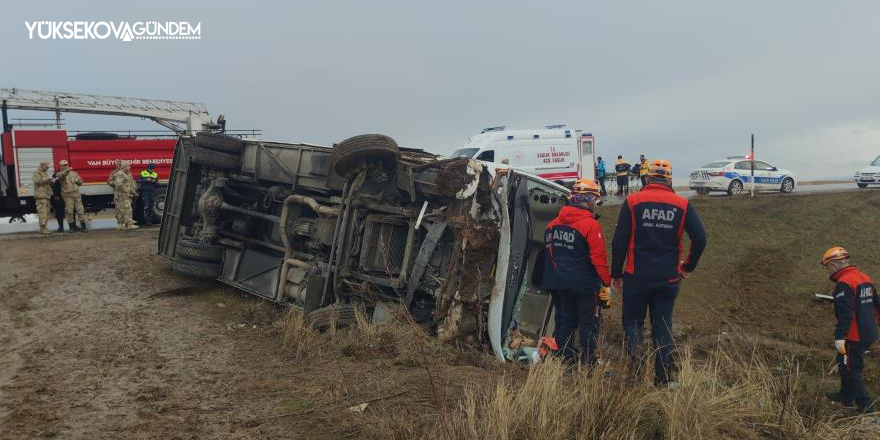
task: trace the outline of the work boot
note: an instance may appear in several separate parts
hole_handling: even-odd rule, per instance
[[[126,225],[123,223],[118,223],[116,227],[116,230],[124,230],[126,229]]]
[[[839,392],[829,392],[831,393],[826,393],[826,397],[833,402],[838,403],[845,407],[855,407],[853,399],[845,399],[841,398]]]
[[[80,224],[80,232],[84,232],[83,233],[87,232],[86,222],[85,221],[81,221]]]
[[[69,227],[67,232],[70,233],[76,232],[80,230],[79,229],[76,225],[75,222],[70,222],[68,223]]]
[[[126,228],[130,230],[139,229],[139,226],[136,224],[134,223],[130,223],[126,225]]]
[[[64,232],[63,223],[62,221],[58,221],[58,227],[57,232]]]
[[[40,225],[40,229],[39,233],[43,235],[49,235],[53,232],[48,231],[46,225]]]

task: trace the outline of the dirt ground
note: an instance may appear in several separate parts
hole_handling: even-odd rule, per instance
[[[491,387],[499,380],[523,378],[524,366],[496,364],[486,353],[472,348],[419,342],[427,336],[398,327],[364,326],[316,335],[286,317],[287,312],[214,282],[196,283],[173,273],[168,263],[155,254],[156,228],[134,231],[104,231],[43,237],[33,234],[0,235],[0,439],[62,438],[67,439],[125,439],[418,438],[431,431],[451,408],[457,408],[468,385]],[[813,293],[826,293],[832,288],[816,258],[830,244],[845,245],[869,274],[880,274],[880,235],[875,233],[880,209],[880,193],[853,192],[823,196],[732,200],[699,200],[694,202],[709,230],[709,247],[699,268],[683,287],[676,308],[675,332],[679,343],[709,348],[726,331],[742,332],[766,358],[783,366],[788,358],[798,361],[806,394],[816,396],[798,403],[806,407],[825,406],[821,393],[835,390],[837,378],[827,372],[833,353],[830,335],[834,325],[830,304],[812,300]],[[619,297],[602,330],[611,346],[620,346]],[[879,354],[872,351],[866,373],[869,389],[876,393],[880,385]],[[612,236],[617,206],[601,209],[606,236]],[[840,206],[860,215],[838,216]]]
[[[395,349],[375,347],[370,337],[364,347],[347,345],[349,340],[341,336],[337,345],[332,337],[317,342],[327,344],[325,356],[303,358],[291,349],[283,349],[278,329],[272,324],[282,312],[266,302],[248,297],[216,283],[197,284],[172,272],[167,262],[155,255],[156,228],[131,232],[100,231],[84,234],[0,236],[0,438],[130,439],[135,438],[194,439],[336,438],[372,436],[370,413],[392,410],[418,418],[436,404],[436,395],[453,402],[460,387],[443,378],[485,375],[486,370],[472,366],[486,361],[482,358],[457,360],[450,366],[428,367]],[[370,409],[363,414],[347,409],[362,402],[370,402]],[[377,343],[395,336],[377,335]]]

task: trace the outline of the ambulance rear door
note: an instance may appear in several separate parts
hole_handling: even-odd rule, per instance
[[[595,139],[592,133],[582,133],[578,138],[578,149],[580,158],[579,167],[579,178],[595,179],[595,166],[596,162]]]

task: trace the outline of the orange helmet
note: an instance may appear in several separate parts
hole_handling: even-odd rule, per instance
[[[591,180],[582,178],[577,180],[573,185],[569,199],[571,202],[578,203],[588,202],[601,197],[601,195],[598,184]]]
[[[827,250],[823,255],[821,263],[823,265],[825,265],[832,261],[847,259],[851,256],[849,254],[844,248],[837,246],[839,247],[833,247]]]
[[[581,178],[574,183],[572,187],[572,193],[579,194],[594,194],[598,196],[600,195],[600,190],[598,185],[595,181],[588,179]]]
[[[668,179],[672,179],[672,166],[668,160],[661,159],[657,159],[652,162],[648,169],[647,175],[653,177]]]

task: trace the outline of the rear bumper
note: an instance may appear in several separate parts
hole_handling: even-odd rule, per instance
[[[702,189],[715,190],[727,190],[727,184],[723,182],[717,181],[690,181],[689,184],[689,188],[692,190]]]

